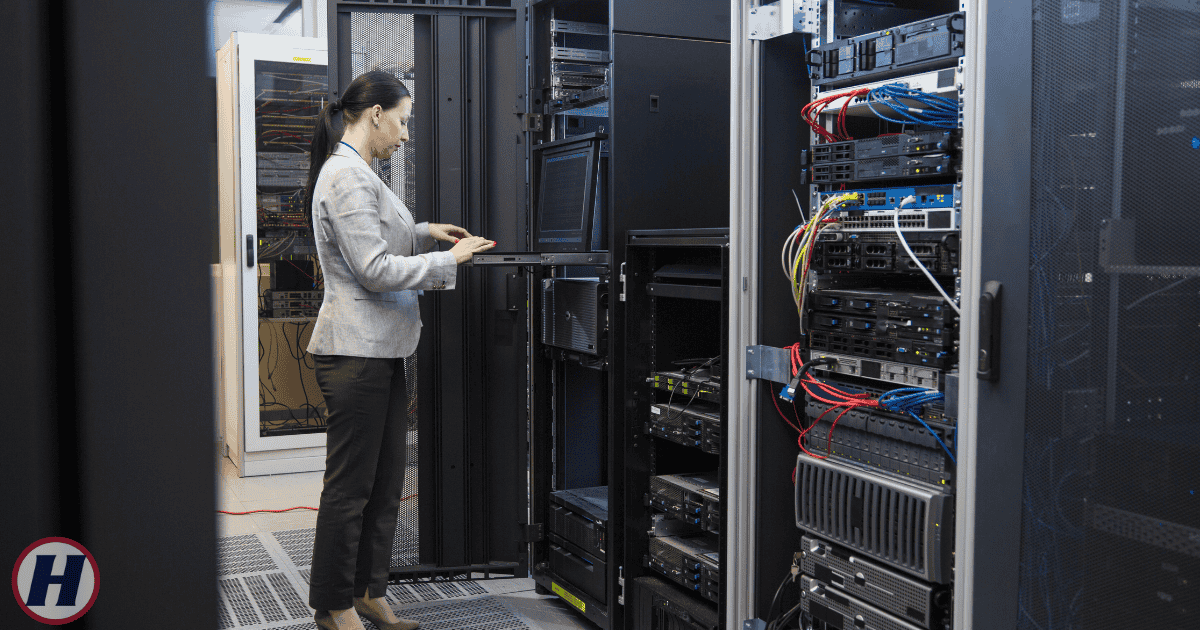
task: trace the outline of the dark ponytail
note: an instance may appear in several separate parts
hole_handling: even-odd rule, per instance
[[[394,74],[379,70],[365,73],[354,79],[346,89],[341,99],[325,105],[318,117],[314,130],[311,148],[308,179],[305,189],[304,205],[311,229],[313,199],[316,183],[322,168],[344,133],[345,123],[355,123],[364,111],[377,104],[387,111],[399,105],[402,99],[411,96],[408,90]]]

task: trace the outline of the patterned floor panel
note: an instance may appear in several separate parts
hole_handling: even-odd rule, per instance
[[[232,536],[218,539],[218,600],[219,630],[316,630],[307,601],[314,528],[300,529]],[[533,579],[515,579],[393,585],[388,587],[387,600],[400,617],[419,620],[425,630],[571,630],[590,627],[583,619],[573,615],[559,599],[533,595]],[[410,534],[398,526],[394,558],[397,564],[409,563],[416,552]]]

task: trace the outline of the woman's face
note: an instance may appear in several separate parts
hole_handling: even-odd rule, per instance
[[[399,148],[400,143],[409,141],[408,122],[412,108],[412,99],[404,96],[396,106],[388,110],[382,110],[379,115],[379,126],[375,136],[375,140],[371,155],[378,159],[388,159]]]

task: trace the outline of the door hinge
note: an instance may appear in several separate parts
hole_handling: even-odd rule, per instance
[[[522,542],[530,543],[541,542],[544,538],[544,529],[542,523],[538,523],[534,524],[522,524],[524,538]]]
[[[625,581],[623,575],[623,566],[618,566],[619,572],[618,584],[620,588],[620,593],[618,596],[617,601],[619,605],[625,605]]]
[[[534,113],[526,113],[522,114],[523,130],[528,131],[539,132],[543,130],[543,115]]]
[[[621,291],[619,295],[619,301],[624,302],[626,301],[626,275],[625,273],[626,263],[622,262],[620,266],[619,280],[621,284]]]

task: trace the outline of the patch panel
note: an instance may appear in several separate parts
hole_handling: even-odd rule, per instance
[[[836,387],[850,394],[866,393],[876,398],[895,388],[884,386],[874,386],[871,381],[852,381],[836,374],[833,379],[826,376],[820,376],[815,380]],[[924,420],[937,423],[951,423],[954,422],[945,415],[943,405],[939,404],[926,405],[918,415]],[[912,420],[908,416],[880,409],[872,409],[871,413],[882,418],[907,422]]]
[[[951,618],[951,590],[941,585],[928,584],[911,578],[873,561],[861,554],[815,537],[801,536],[800,571],[827,586],[831,586],[905,620],[927,628],[939,628]]]
[[[958,130],[937,130],[935,131],[911,132],[833,143],[816,145],[811,150],[811,161],[813,165],[894,156],[918,155],[932,153],[951,153],[961,148]]]
[[[895,232],[895,211],[886,210],[882,211],[869,210],[867,211],[841,211],[831,214],[838,221],[825,230],[849,233],[878,232]],[[961,216],[957,210],[910,210],[906,208],[899,213],[899,223],[901,231],[925,231],[956,232],[961,229]],[[836,268],[844,265],[834,264],[830,268]],[[885,270],[894,270],[893,266]],[[876,271],[881,267],[874,267]]]
[[[956,12],[828,43],[810,51],[807,62],[813,85],[833,87],[848,85],[954,66],[958,57],[964,55],[966,22],[965,13]]]
[[[937,368],[905,364],[892,361],[867,359],[834,352],[813,349],[810,353],[810,358],[832,358],[837,360],[836,364],[829,366],[815,366],[811,370],[887,382],[899,387],[919,387],[927,389],[940,389],[942,369]]]
[[[806,413],[811,421],[822,418],[804,437],[806,448],[815,454],[823,454],[839,460],[905,479],[944,487],[953,484],[953,464],[928,430],[913,421],[906,422],[875,415],[863,409],[853,409],[842,414],[842,409],[811,399],[806,406]],[[950,440],[945,429],[939,429],[943,441]],[[836,427],[831,430],[832,421],[840,415]]]
[[[280,319],[315,319],[318,314],[318,308],[277,308],[270,311],[270,317]]]
[[[826,628],[854,628],[860,630],[921,630],[920,627],[859,600],[843,594],[836,589],[817,581],[810,576],[802,575],[800,579],[800,595],[802,610],[815,622]]]

